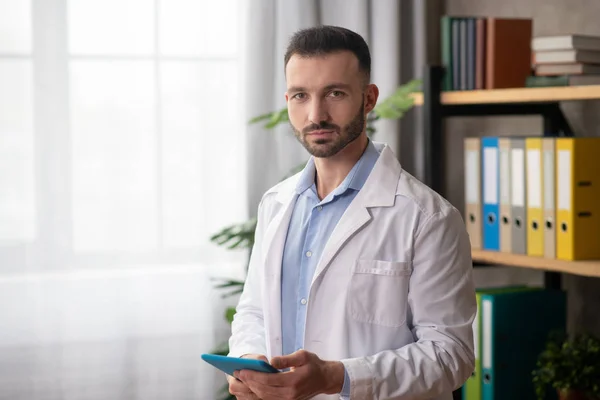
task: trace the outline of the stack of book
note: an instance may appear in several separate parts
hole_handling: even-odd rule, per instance
[[[549,36],[535,37],[532,42],[534,75],[527,78],[526,85],[530,87],[555,86],[600,85],[600,36],[574,35]]]
[[[454,90],[462,90],[491,89],[517,87],[524,87],[527,77],[531,75],[531,53],[532,29],[533,21],[529,19],[501,18],[486,16],[454,16],[446,15],[441,18],[441,58],[445,71],[442,88],[447,91]]]

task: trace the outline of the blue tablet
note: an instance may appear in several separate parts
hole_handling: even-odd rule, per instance
[[[281,371],[264,361],[255,359],[233,357],[210,354],[202,354],[200,358],[229,375],[233,376],[234,371],[244,370],[243,369],[269,373],[277,373]]]

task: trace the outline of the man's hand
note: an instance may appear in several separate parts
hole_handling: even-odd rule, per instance
[[[249,387],[241,381],[231,376],[226,376],[229,383],[229,392],[239,400],[261,400],[257,395],[253,393]],[[264,360],[262,361],[268,362],[267,358],[262,355],[252,354],[242,355],[241,359],[242,358],[246,358]]]
[[[321,360],[316,354],[301,350],[287,356],[275,357],[271,360],[271,364],[278,369],[289,369],[289,371],[274,374],[245,370],[236,372],[235,375],[254,393],[262,400],[299,400],[308,399],[319,394],[336,394],[341,392],[344,380],[344,367],[341,362],[327,361]]]

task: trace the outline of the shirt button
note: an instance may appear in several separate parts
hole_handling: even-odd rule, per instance
[[[312,252],[311,251],[307,251],[306,254],[307,257],[311,257],[312,256]]]
[[[307,300],[303,298],[302,300],[301,298],[301,304],[304,305],[307,303]]]
[[[320,212],[323,208],[322,206],[318,206],[317,208]]]

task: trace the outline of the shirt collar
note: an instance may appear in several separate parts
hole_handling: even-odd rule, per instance
[[[313,185],[315,181],[316,170],[313,157],[310,157],[305,167],[301,173],[299,180],[296,186],[296,192],[299,194],[303,193]]]
[[[359,190],[363,187],[368,177],[380,154],[380,153],[369,138],[367,147],[360,158],[343,181],[331,194],[335,196],[343,194],[347,189]],[[315,185],[315,176],[316,170],[313,156],[308,161],[306,166],[302,172],[296,187],[296,192],[300,194]]]
[[[380,154],[377,150],[372,141],[369,138],[368,144],[363,154],[351,171],[347,178],[350,178],[348,185],[348,187],[355,190],[359,190],[363,187],[375,164],[378,159]]]

